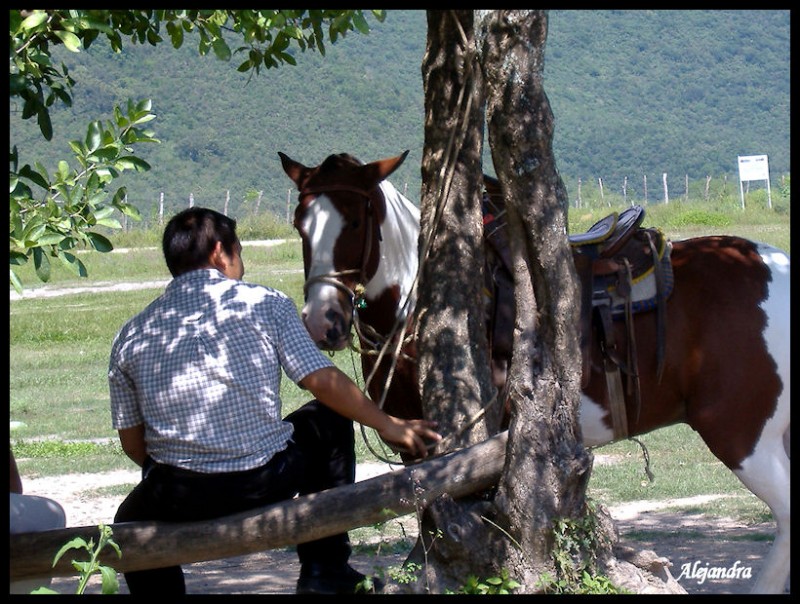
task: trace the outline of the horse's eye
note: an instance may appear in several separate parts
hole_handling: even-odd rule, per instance
[[[359,219],[355,219],[351,221],[350,227],[353,229],[358,229],[360,226],[360,221]]]

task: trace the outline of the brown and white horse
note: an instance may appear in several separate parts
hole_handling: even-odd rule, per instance
[[[700,237],[672,243],[673,290],[666,307],[667,334],[661,382],[657,381],[655,321],[643,319],[647,313],[634,315],[641,398],[638,410],[629,401],[627,412],[628,433],[633,436],[676,423],[685,422],[698,432],[712,452],[758,497],[768,505],[777,523],[777,535],[753,592],[783,592],[790,571],[790,380],[790,258],[784,251],[737,237]],[[384,341],[413,315],[413,294],[418,265],[419,211],[386,178],[405,160],[405,155],[365,164],[346,154],[331,155],[318,167],[307,167],[279,152],[284,170],[300,191],[294,223],[302,239],[306,282],[302,317],[313,339],[325,350],[341,350],[349,344],[354,312],[362,348],[369,349]],[[395,361],[384,358],[370,385],[370,395],[390,413],[405,417],[421,417],[413,341],[403,344],[388,392],[382,391]],[[585,446],[598,446],[614,440],[602,361],[591,363],[591,375],[582,392],[580,422]],[[376,357],[362,353],[364,376],[372,374]]]

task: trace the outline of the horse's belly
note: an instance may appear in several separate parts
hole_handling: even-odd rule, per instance
[[[581,394],[580,423],[584,445],[588,447],[602,445],[610,442],[613,438],[613,430],[609,428],[604,419],[608,414],[606,409],[584,394]]]

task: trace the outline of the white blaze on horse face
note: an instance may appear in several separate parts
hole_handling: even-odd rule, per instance
[[[301,224],[302,232],[310,236],[309,245],[311,252],[308,279],[318,276],[332,274],[334,270],[333,261],[334,246],[343,228],[343,219],[326,195],[320,195],[310,204]],[[321,282],[315,282],[308,288],[305,305],[302,310],[303,319],[312,338],[316,342],[325,341],[331,324],[329,312],[343,316],[343,310],[339,302],[337,287]]]

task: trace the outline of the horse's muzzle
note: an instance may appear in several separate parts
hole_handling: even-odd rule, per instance
[[[348,345],[350,341],[350,325],[341,314],[330,309],[325,313],[323,321],[315,323],[310,320],[310,315],[303,314],[303,320],[310,335],[320,349],[328,351],[337,351],[345,349]]]

